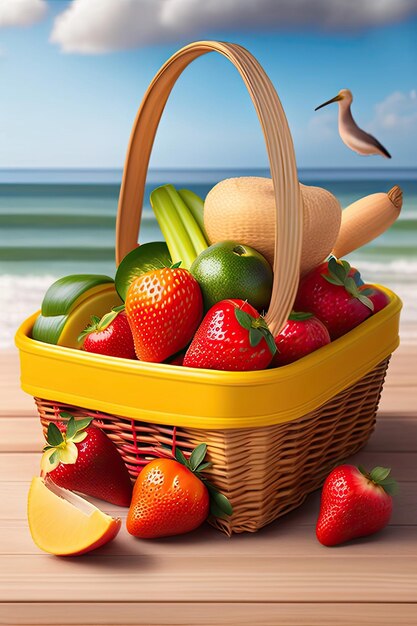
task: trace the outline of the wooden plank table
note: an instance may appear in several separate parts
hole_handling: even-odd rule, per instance
[[[26,499],[29,481],[38,471],[42,439],[32,400],[18,389],[18,356],[14,353],[1,355],[0,363],[0,624],[94,624],[205,625],[218,624],[242,626],[251,624],[334,625],[416,626],[417,617],[417,346],[403,345],[393,357],[383,395],[377,428],[366,448],[351,459],[370,468],[377,464],[390,466],[400,485],[390,526],[379,535],[331,549],[321,546],[315,538],[314,528],[319,506],[319,491],[311,495],[303,506],[255,535],[238,535],[229,539],[208,526],[182,537],[148,541],[134,540],[124,528],[113,543],[83,557],[62,559],[41,553],[31,541],[26,519]],[[109,505],[107,512],[125,517],[126,511]]]

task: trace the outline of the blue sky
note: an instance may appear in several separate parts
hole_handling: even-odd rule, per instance
[[[200,29],[196,35],[187,32],[158,43],[98,54],[62,51],[63,44],[49,42],[56,16],[68,8],[69,3],[56,0],[50,3],[43,19],[26,26],[17,25],[0,28],[0,167],[122,167],[131,127],[143,93],[158,68],[177,48],[193,39],[211,38],[234,41],[248,48],[259,60],[271,78],[282,101],[292,131],[299,166],[383,167],[417,166],[417,17],[409,17],[398,23],[347,30],[330,28],[324,31],[304,23],[275,28],[258,25],[252,33],[247,26]],[[211,54],[194,62],[180,79],[172,95],[160,126],[151,163],[152,167],[264,167],[267,161],[262,135],[248,96],[235,69],[220,57]],[[337,104],[314,113],[314,107],[335,95],[342,88],[349,88],[354,94],[353,113],[360,125],[375,134],[394,156],[390,163],[379,157],[362,158],[346,148],[337,135]]]

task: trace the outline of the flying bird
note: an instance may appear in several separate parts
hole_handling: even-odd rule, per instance
[[[339,133],[342,140],[348,147],[359,154],[368,156],[374,154],[379,154],[387,158],[391,158],[390,154],[386,149],[375,137],[358,127],[352,115],[350,107],[353,99],[351,91],[347,89],[343,89],[339,91],[338,95],[331,99],[316,107],[315,111],[334,102],[338,102],[339,110],[338,121]]]

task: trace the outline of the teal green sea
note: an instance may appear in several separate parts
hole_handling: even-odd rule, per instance
[[[116,170],[92,171],[24,171],[2,170],[0,174],[0,304],[7,312],[7,322],[0,332],[0,346],[10,346],[16,325],[28,313],[38,307],[43,292],[53,278],[76,272],[94,272],[114,274],[114,248],[115,224],[121,172]],[[386,190],[398,183],[404,192],[404,205],[399,219],[388,232],[352,255],[350,260],[360,270],[366,281],[382,283],[398,291],[406,303],[403,318],[405,324],[417,322],[417,169],[384,169],[336,170],[299,170],[300,182],[324,187],[333,192],[344,206],[365,195]],[[145,207],[139,241],[161,240],[162,236],[149,205],[149,193],[156,186],[167,183],[189,188],[204,198],[212,186],[224,178],[240,175],[269,175],[266,170],[158,170],[149,174],[146,189]]]

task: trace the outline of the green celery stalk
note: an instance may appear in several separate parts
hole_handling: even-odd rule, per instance
[[[204,201],[196,194],[192,191],[187,189],[181,189],[177,191],[179,195],[190,211],[198,225],[207,243],[207,247],[209,245],[208,241],[209,241],[205,228],[204,223]]]
[[[165,188],[183,224],[194,247],[197,256],[208,247],[207,242],[198,223],[194,217],[192,212],[188,205],[184,201],[173,185],[165,185]]]
[[[190,211],[198,225],[204,237],[208,247],[209,241],[205,228],[204,223],[204,201],[196,194],[192,191],[187,189],[181,189],[177,191],[179,195]]]
[[[186,269],[190,268],[197,255],[196,251],[184,225],[182,220],[178,214],[176,207],[171,198],[166,186],[161,186],[152,191],[150,195],[150,202],[168,247],[173,264],[177,263],[181,261],[181,267]]]

